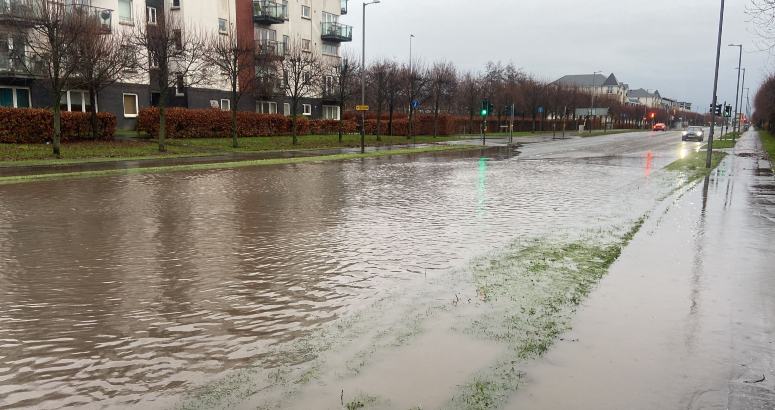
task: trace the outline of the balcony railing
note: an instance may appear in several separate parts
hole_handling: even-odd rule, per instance
[[[46,67],[43,60],[38,59],[36,56],[28,52],[24,53],[18,53],[7,51],[0,51],[0,77],[31,77],[45,74]]]
[[[255,42],[256,46],[255,49],[257,54],[270,56],[275,57],[283,57],[285,54],[285,44],[279,41],[262,39],[264,40],[258,40]]]
[[[283,4],[270,0],[255,0],[253,8],[253,19],[255,23],[266,25],[277,24],[281,24],[285,22],[287,15],[287,7]]]
[[[352,41],[352,27],[335,22],[323,22],[322,25],[322,33],[321,38],[324,40],[338,42],[347,42]]]
[[[108,32],[110,31],[112,26],[112,22],[113,10],[91,6],[85,5],[79,5],[75,4],[70,6],[71,10],[75,12],[83,13],[90,16],[95,19],[102,29]]]
[[[341,0],[341,15],[346,15],[348,10],[348,0]]]
[[[28,20],[34,18],[34,8],[30,0],[0,0],[0,20]]]

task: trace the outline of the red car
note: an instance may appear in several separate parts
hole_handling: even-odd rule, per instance
[[[653,126],[653,131],[666,131],[666,127],[665,124],[661,123],[658,123]]]

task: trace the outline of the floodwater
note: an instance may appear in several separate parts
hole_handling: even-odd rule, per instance
[[[682,143],[675,133],[643,133],[526,145],[515,150],[507,148],[342,161],[22,184],[0,188],[0,408],[166,408],[194,389],[232,370],[247,367],[268,353],[272,346],[292,341],[385,295],[410,289],[460,266],[472,258],[522,236],[537,236],[549,231],[570,232],[592,230],[648,212],[670,178],[650,187],[652,173],[700,144]],[[450,335],[448,353],[466,351]],[[498,351],[491,346],[480,346],[484,360]],[[433,352],[432,343],[421,338],[418,349]],[[467,367],[459,360],[453,374],[464,374]]]

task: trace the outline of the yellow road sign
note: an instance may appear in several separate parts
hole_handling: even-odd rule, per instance
[[[357,105],[356,107],[356,111],[369,111],[369,106],[367,105]]]

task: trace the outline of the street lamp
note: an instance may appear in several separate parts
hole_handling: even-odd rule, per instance
[[[595,80],[596,74],[601,73],[603,72],[601,71],[594,71],[593,74],[592,90],[591,94],[592,94],[591,102],[591,106],[592,114],[594,114],[594,109],[595,89]],[[590,118],[590,124],[589,131],[591,134],[592,128],[592,121]]]
[[[742,75],[742,86],[740,90],[740,107],[742,111],[742,89],[744,88],[745,84],[745,78],[746,70],[744,67],[742,70],[743,74]],[[734,120],[738,121],[737,118],[737,109],[734,114]],[[740,125],[738,122],[737,131],[739,133],[741,132]],[[733,141],[734,141],[737,135],[733,133]]]
[[[749,94],[750,88],[746,88],[748,87],[742,89],[746,92],[746,103],[745,116],[748,118],[750,118],[750,109]],[[741,97],[741,106],[742,104],[742,95]]]
[[[412,65],[412,40],[415,36],[411,33],[410,35],[409,71],[409,97],[410,101],[409,110],[409,118],[408,129],[409,133],[408,137],[411,137],[412,133],[411,134],[412,128],[412,116],[413,110],[412,103],[413,105],[412,97],[413,99],[412,92],[412,80],[413,82],[412,76],[413,72]]]
[[[736,91],[735,109],[734,114],[736,116],[738,109],[738,101],[740,86],[740,71],[742,67],[741,64],[742,58],[742,54],[743,44],[729,44],[728,47],[739,47],[739,62],[737,70],[738,71]],[[735,123],[735,117],[733,117],[733,141],[735,137],[736,126]]]
[[[362,77],[361,81],[362,85],[362,105],[365,105],[365,72],[366,68],[365,57],[365,38],[366,6],[372,4],[376,4],[380,3],[380,0],[374,0],[368,3],[364,2],[363,5],[363,23],[362,56],[362,64],[361,71]],[[362,111],[362,119],[361,142],[361,153],[365,153],[365,111]]]

